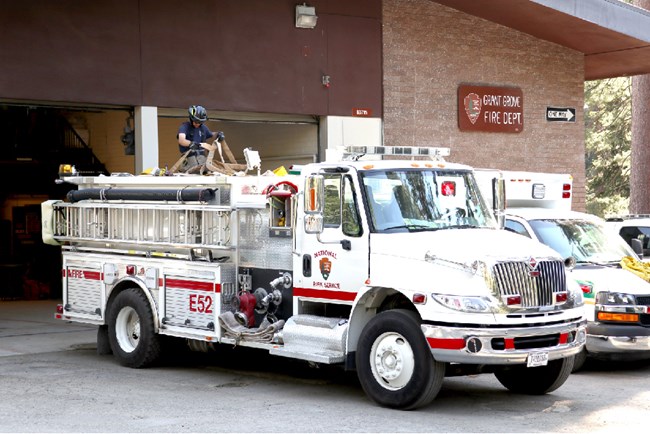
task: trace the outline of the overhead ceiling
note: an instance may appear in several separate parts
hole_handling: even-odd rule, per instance
[[[615,0],[436,0],[432,1],[474,16],[526,33],[540,39],[555,43],[585,54],[585,80],[589,80],[650,73],[650,12]]]

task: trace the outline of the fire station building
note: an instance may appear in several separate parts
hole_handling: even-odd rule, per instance
[[[74,164],[80,172],[137,172],[154,167],[171,167],[180,156],[175,135],[191,104],[206,107],[211,131],[222,131],[237,158],[243,158],[243,148],[259,150],[264,170],[323,160],[327,149],[345,145],[437,146],[451,149],[450,161],[486,168],[567,173],[574,175],[574,208],[581,211],[585,207],[584,81],[650,73],[650,13],[618,0],[313,0],[309,2],[254,0],[99,0],[90,2],[33,0],[29,2],[4,2],[1,10],[0,71],[0,160],[7,180],[0,189],[0,263],[29,263],[40,240],[39,203],[67,192],[55,183],[60,163]]]

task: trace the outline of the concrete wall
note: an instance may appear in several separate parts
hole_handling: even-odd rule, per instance
[[[425,0],[383,0],[384,143],[388,145],[431,146],[446,146],[452,148],[449,160],[477,167],[540,172],[569,173],[574,177],[574,210],[585,210],[585,179],[583,101],[584,67],[582,54],[571,50]],[[457,115],[457,89],[460,84],[477,84],[491,86],[514,86],[522,89],[524,98],[524,127],[521,133],[465,132],[459,131]],[[550,123],[545,120],[546,106],[576,108],[576,123]]]

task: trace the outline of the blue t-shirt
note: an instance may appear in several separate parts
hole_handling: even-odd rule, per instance
[[[196,129],[190,121],[185,122],[179,127],[178,134],[184,133],[187,140],[191,142],[202,143],[207,141],[207,140],[215,135],[215,133],[211,132],[205,124],[202,124]],[[190,147],[183,146],[179,144],[179,152],[184,153],[188,151]],[[200,154],[204,154],[206,150],[201,149],[197,151]]]

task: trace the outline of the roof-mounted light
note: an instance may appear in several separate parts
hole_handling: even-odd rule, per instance
[[[343,151],[346,157],[356,159],[366,155],[379,156],[423,157],[428,157],[435,160],[440,160],[450,155],[450,148],[438,147],[399,146],[361,146],[349,145],[343,147]]]

